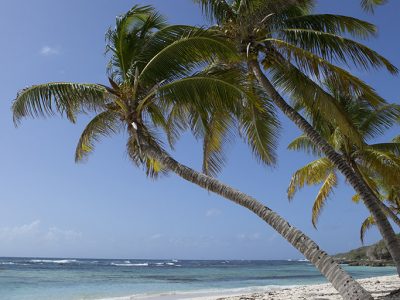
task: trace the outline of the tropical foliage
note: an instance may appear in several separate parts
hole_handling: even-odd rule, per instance
[[[289,97],[295,107],[305,107],[305,112],[315,118],[316,113],[321,118],[335,126],[340,127],[343,134],[362,144],[362,138],[354,127],[351,121],[332,95],[324,90],[322,84],[326,78],[330,78],[331,83],[335,88],[355,97],[363,96],[366,101],[375,107],[386,102],[369,86],[343,68],[333,64],[352,66],[366,70],[383,67],[393,74],[398,72],[397,68],[379,54],[360,43],[348,38],[348,36],[364,39],[375,35],[376,30],[375,26],[367,22],[354,18],[345,16],[325,14],[311,14],[314,6],[314,1],[306,0],[290,2],[286,1],[230,1],[194,0],[199,3],[208,17],[219,24],[219,29],[227,35],[237,46],[246,60],[251,57],[261,57],[261,63],[270,76],[274,87]]]
[[[377,109],[373,107],[361,97],[353,99],[336,91],[329,91],[345,110],[366,142],[360,147],[342,133],[339,128],[327,125],[318,118],[311,120],[313,124],[338,153],[341,153],[352,166],[354,170],[364,178],[372,192],[376,194],[378,198],[389,203],[396,214],[397,196],[394,192],[399,184],[397,179],[400,174],[400,145],[396,140],[386,143],[373,143],[373,141],[382,136],[386,131],[400,120],[400,106],[393,104],[383,105]],[[288,148],[297,151],[304,151],[319,157],[319,158],[296,171],[293,175],[288,190],[288,196],[291,200],[297,191],[307,185],[321,185],[312,209],[312,222],[315,227],[324,206],[338,183],[337,169],[306,136],[302,135],[290,143]],[[375,222],[371,215],[363,224],[361,230],[361,239],[363,240],[365,230]],[[353,197],[353,201],[359,202],[361,195],[357,194]],[[384,189],[392,191],[384,196]]]
[[[388,2],[388,0],[362,0],[361,3],[361,5],[364,10],[369,12],[373,12],[376,6],[381,5],[382,5]]]
[[[93,151],[96,142],[102,137],[128,131],[127,151],[134,164],[144,166],[148,175],[155,176],[165,171],[159,162],[145,156],[140,149],[140,139],[161,149],[167,141],[172,148],[179,135],[185,130],[190,129],[198,139],[204,140],[204,172],[212,174],[218,172],[225,160],[223,153],[224,143],[234,135],[234,128],[240,129],[241,135],[261,160],[267,164],[273,164],[275,160],[275,148],[278,125],[272,106],[261,96],[257,86],[246,86],[239,65],[233,64],[229,67],[217,62],[237,60],[235,49],[218,32],[180,25],[167,25],[166,20],[149,6],[143,7],[135,6],[126,14],[117,19],[116,26],[108,31],[106,49],[110,56],[108,71],[110,85],[55,82],[33,86],[23,90],[19,93],[13,105],[14,120],[17,124],[24,117],[48,116],[57,113],[64,115],[74,123],[77,114],[92,112],[97,114],[85,128],[78,143],[75,157],[76,161],[82,161]]]
[[[311,0],[280,1],[244,0],[193,0],[201,5],[203,11],[212,21],[217,23],[216,27],[228,37],[236,46],[243,59],[273,103],[290,119],[297,125],[312,142],[346,178],[360,196],[374,218],[400,273],[400,243],[397,239],[393,229],[382,209],[379,200],[362,177],[352,167],[311,125],[305,118],[314,119],[318,118],[334,127],[339,128],[342,134],[353,141],[360,149],[366,143],[347,114],[330,93],[323,88],[323,83],[328,80],[332,88],[353,98],[361,97],[370,105],[377,108],[386,105],[385,101],[369,86],[346,70],[344,67],[353,67],[365,70],[384,68],[394,75],[399,71],[386,59],[374,51],[354,39],[365,39],[375,34],[376,30],[372,24],[355,18],[328,14],[312,14],[315,2]],[[335,176],[331,174],[327,185],[335,185]],[[292,102],[292,106],[287,103],[283,96],[288,96]],[[327,188],[320,198],[329,194]],[[303,116],[297,110],[302,108]]]

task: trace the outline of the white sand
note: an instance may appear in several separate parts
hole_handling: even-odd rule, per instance
[[[279,289],[270,290],[266,289],[266,291],[262,293],[256,293],[248,295],[234,296],[212,296],[191,298],[191,299],[202,300],[341,300],[342,298],[330,284],[319,284],[317,285],[304,285],[288,288],[283,287]],[[387,276],[364,279],[359,280],[359,281],[365,289],[371,292],[375,299],[396,299],[400,300],[400,293],[399,293],[388,298],[388,294],[395,290],[400,289],[400,280],[398,276]]]

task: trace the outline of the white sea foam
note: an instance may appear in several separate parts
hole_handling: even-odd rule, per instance
[[[34,263],[48,263],[61,264],[76,263],[79,261],[75,260],[70,260],[66,259],[62,260],[57,260],[39,259],[34,259],[29,261],[29,262]]]
[[[150,265],[147,263],[135,263],[137,264],[129,263],[112,263],[110,264],[114,266],[131,267],[144,267]]]

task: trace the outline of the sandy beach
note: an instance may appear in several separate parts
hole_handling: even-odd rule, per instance
[[[246,295],[210,297],[201,297],[196,300],[341,300],[342,298],[330,284],[319,284],[317,285],[300,285],[295,287],[274,289],[275,290],[268,290],[262,293],[257,293]],[[373,297],[376,299],[396,299],[400,300],[400,292],[393,295],[388,295],[394,291],[400,289],[400,280],[398,276],[394,275],[395,276],[389,276],[375,277],[359,280],[363,287],[372,293]]]

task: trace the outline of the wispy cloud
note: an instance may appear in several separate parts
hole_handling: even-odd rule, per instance
[[[0,240],[5,241],[9,240],[7,241],[23,238],[37,236],[39,231],[40,220],[36,220],[32,222],[32,223],[19,226],[11,227],[6,227],[0,228]]]
[[[156,234],[152,234],[154,235],[149,236],[149,240],[158,240],[162,238],[164,236],[158,233]]]
[[[65,230],[55,227],[50,227],[44,236],[44,238],[48,241],[71,241],[78,240],[82,237],[82,233],[73,231],[74,230]]]
[[[221,211],[217,209],[209,209],[208,211],[207,209],[205,216],[208,217],[215,217],[221,215]]]
[[[6,227],[0,228],[0,242],[10,242],[17,241],[21,242],[34,240],[44,242],[65,242],[78,240],[82,237],[82,233],[67,229],[67,230],[58,228],[54,226],[47,228],[42,228],[40,220],[36,220],[30,223],[18,226],[10,227]]]
[[[45,45],[40,50],[40,54],[44,56],[47,56],[56,55],[60,54],[60,50],[58,48]]]
[[[237,237],[239,240],[248,241],[254,241],[259,240],[261,239],[261,235],[258,233],[247,234],[241,233],[242,234],[238,234]]]

